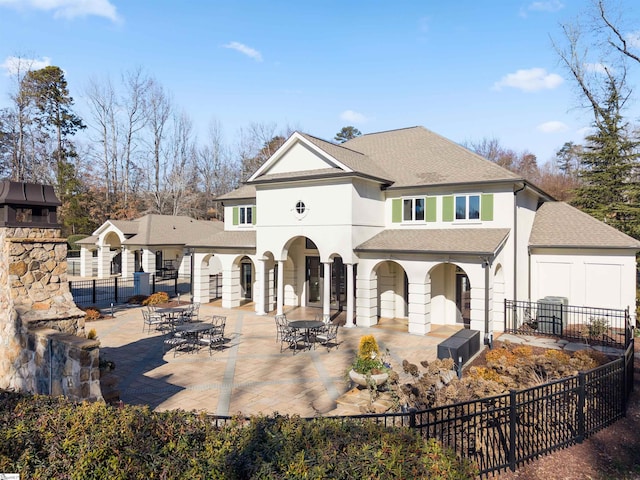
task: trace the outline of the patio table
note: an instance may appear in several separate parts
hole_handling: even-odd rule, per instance
[[[165,317],[171,321],[175,321],[180,318],[183,314],[189,310],[190,306],[179,306],[181,307],[176,307],[156,308],[155,313],[159,314]]]
[[[199,348],[200,344],[199,343],[200,335],[214,328],[214,324],[210,323],[198,322],[200,323],[191,323],[179,325],[175,327],[174,332],[181,334],[183,334],[190,344]]]
[[[294,329],[299,330],[303,330],[305,331],[304,335],[306,340],[306,346],[310,348],[311,344],[310,340],[311,336],[311,330],[315,329],[320,328],[324,326],[324,322],[315,320],[296,320],[288,322],[288,326]]]

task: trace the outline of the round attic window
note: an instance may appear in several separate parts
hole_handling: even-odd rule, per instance
[[[305,202],[299,201],[296,203],[295,210],[298,215],[301,215],[305,213],[306,207],[304,203]]]

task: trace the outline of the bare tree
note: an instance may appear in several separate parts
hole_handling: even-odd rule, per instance
[[[163,155],[163,150],[167,124],[170,118],[172,110],[172,103],[170,98],[161,85],[155,80],[151,80],[144,105],[145,109],[145,116],[147,120],[146,126],[150,132],[150,160],[152,165],[153,179],[150,183],[150,188],[155,210],[159,212],[163,211],[163,201],[161,193],[161,179],[164,172]]]
[[[105,202],[109,205],[113,204],[118,186],[118,163],[119,155],[117,111],[118,107],[115,91],[109,78],[102,81],[92,78],[85,89],[85,97],[89,107],[90,116],[88,122],[90,128],[93,133],[90,137],[93,145],[99,146],[99,154],[89,154],[98,160],[102,166],[105,182]]]
[[[147,123],[145,100],[149,89],[152,82],[149,77],[145,76],[140,68],[122,75],[122,79],[125,89],[125,91],[121,98],[124,119],[123,132],[122,158],[123,164],[123,199],[125,206],[128,202],[128,198],[132,188],[132,177],[134,166],[134,156],[137,148],[138,136],[145,127]]]

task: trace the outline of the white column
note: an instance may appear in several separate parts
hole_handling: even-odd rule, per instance
[[[409,283],[409,290],[408,294],[409,300],[408,311],[408,331],[413,334],[424,335],[430,332],[431,328],[430,319],[430,283]]]
[[[222,279],[222,308],[234,308],[239,307],[241,302],[240,275],[240,270],[238,266],[232,264],[228,266],[223,266]]]
[[[332,262],[323,263],[324,274],[323,283],[323,315],[330,315],[330,291],[331,269]]]
[[[363,278],[359,274],[356,279],[357,296],[356,303],[356,308],[357,326],[370,327],[377,324],[377,279]]]
[[[89,277],[93,276],[92,265],[92,251],[83,246],[80,251],[80,277]]]
[[[277,282],[278,280],[277,291],[277,304],[276,315],[283,315],[284,293],[284,268],[285,262],[279,259],[278,264],[278,277]]]
[[[110,276],[110,250],[108,245],[98,247],[98,278],[105,278]]]
[[[257,315],[266,315],[266,307],[265,309],[266,301],[266,259],[259,259],[256,263],[256,280],[254,284],[253,298],[255,303],[255,311]]]
[[[208,303],[210,299],[209,282],[209,268],[208,263],[203,262],[208,253],[201,253],[193,252],[189,258],[189,262],[193,262],[193,302]]]
[[[345,327],[349,328],[354,326],[354,268],[353,264],[346,264],[347,270],[346,295],[347,299],[346,320]]]
[[[134,274],[135,258],[135,252],[123,247],[122,254],[122,277],[125,278],[130,277]]]

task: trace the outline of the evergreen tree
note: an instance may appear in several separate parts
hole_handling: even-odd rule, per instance
[[[352,126],[346,126],[341,129],[341,131],[337,133],[334,139],[340,143],[343,143],[349,140],[361,135],[361,132],[356,128]]]
[[[577,188],[573,204],[587,213],[636,238],[640,238],[640,184],[638,180],[638,148],[640,142],[633,137],[621,114],[625,99],[621,97],[615,81],[610,77],[606,85],[608,94],[594,123],[595,132],[586,137],[587,144],[580,154],[581,164],[579,175],[583,184]]]

